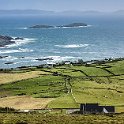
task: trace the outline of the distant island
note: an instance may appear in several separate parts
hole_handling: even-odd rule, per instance
[[[85,23],[72,23],[67,25],[58,26],[56,26],[61,28],[62,27],[84,27],[88,25]]]
[[[40,28],[57,28],[55,27],[60,28],[67,28],[80,27],[86,27],[88,25],[85,23],[70,23],[72,24],[62,25],[57,26],[45,25],[35,25],[28,28],[35,28],[33,29]]]
[[[54,26],[46,25],[36,25],[29,27],[30,28],[54,28]]]
[[[16,40],[22,40],[24,39],[19,37],[13,38],[9,36],[6,36],[0,35],[0,47],[3,47],[7,45],[15,43]]]

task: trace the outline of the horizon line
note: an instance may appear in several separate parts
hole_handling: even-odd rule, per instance
[[[16,10],[23,11],[29,11],[27,10],[34,11],[42,11],[55,12],[69,12],[73,11],[78,12],[99,12],[103,13],[104,11],[104,13],[109,12],[115,12],[120,11],[124,11],[124,9],[120,9],[111,11],[106,11],[92,10],[69,10],[57,11],[53,10],[55,11],[51,10],[47,10],[37,9],[0,9],[0,11],[18,11]]]

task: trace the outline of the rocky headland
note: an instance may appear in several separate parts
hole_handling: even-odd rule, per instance
[[[9,45],[15,43],[16,40],[22,40],[24,39],[19,37],[13,38],[9,36],[6,36],[0,35],[0,47],[6,47],[4,46]]]

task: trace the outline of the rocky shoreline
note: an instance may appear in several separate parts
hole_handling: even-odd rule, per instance
[[[14,44],[16,40],[23,40],[23,38],[19,37],[13,38],[9,36],[6,36],[0,35],[0,47],[5,47],[7,45]]]
[[[81,66],[81,65],[85,66],[89,66],[89,67],[94,65],[94,64],[98,65],[102,65],[103,64],[115,62],[122,61],[124,60],[124,58],[107,58],[109,59],[106,58],[101,60],[96,60],[84,61],[81,59],[78,60],[74,62],[70,61],[65,61],[57,62],[53,64],[43,64],[35,66],[22,66],[14,68],[12,68],[4,69],[0,68],[1,71],[8,70],[13,70],[20,69],[18,70],[25,68],[23,69],[34,68],[50,68],[58,66],[67,65],[74,65]],[[51,58],[45,58],[47,59],[43,58],[45,59],[35,59],[35,60],[39,61],[50,60],[54,60]],[[7,62],[4,64],[14,64],[14,62]]]

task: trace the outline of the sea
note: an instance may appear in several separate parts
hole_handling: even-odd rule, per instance
[[[13,44],[5,46],[0,48],[0,56],[8,56],[4,58],[0,58],[0,68],[14,68],[22,66],[32,66],[46,64],[54,64],[58,62],[67,61],[78,61],[80,58],[84,61],[97,60],[101,60],[107,58],[115,58],[124,57],[124,17],[107,16],[101,17],[103,16],[75,17],[69,17],[59,16],[51,17],[36,15],[32,15],[28,16],[26,15],[20,16],[14,15],[12,16],[0,16],[0,35],[5,35],[13,37],[21,37],[25,39],[21,40],[18,40]],[[38,29],[32,29],[28,27],[39,24],[54,25],[54,26],[68,24],[73,23],[77,23],[81,22],[89,24],[87,27],[65,28],[60,28]]]

